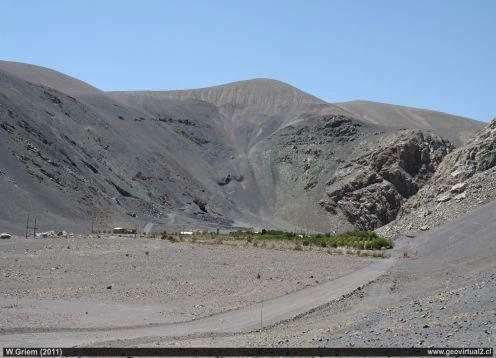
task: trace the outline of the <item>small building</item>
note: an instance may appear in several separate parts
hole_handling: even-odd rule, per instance
[[[193,235],[193,231],[181,231],[180,234],[183,235]]]
[[[115,234],[136,234],[137,232],[137,230],[136,229],[132,229],[119,227],[116,227],[111,231]]]

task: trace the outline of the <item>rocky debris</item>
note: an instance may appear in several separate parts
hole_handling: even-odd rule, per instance
[[[206,208],[207,204],[205,201],[198,199],[194,199],[193,201],[198,207],[201,211],[206,213],[208,212]]]
[[[381,235],[393,238],[402,234],[414,234],[424,226],[435,227],[443,224],[481,205],[496,199],[496,118],[471,141],[446,156],[435,173],[426,185],[404,203],[395,221],[377,230]],[[422,215],[427,210],[433,214],[426,216]]]
[[[244,179],[243,175],[235,175],[227,174],[227,175],[217,180],[217,184],[220,186],[224,186],[230,183],[231,183],[232,180],[235,180],[237,182],[242,182]]]
[[[389,141],[359,158],[351,161],[349,165],[340,168],[328,182],[327,195],[330,199],[323,199],[320,203],[330,214],[340,210],[357,229],[374,229],[394,220],[404,201],[416,193],[428,180],[433,174],[445,155],[454,149],[450,142],[439,137],[425,136],[422,132],[407,131],[399,135],[392,137]]]
[[[10,239],[12,236],[10,234],[6,233],[0,233],[0,239]]]
[[[107,179],[106,181],[114,187],[121,196],[126,197],[133,197],[133,195],[126,190],[121,187],[113,182]]]
[[[320,132],[322,136],[327,137],[333,137],[338,139],[338,141],[353,141],[359,133],[359,127],[361,126],[358,122],[354,121],[350,118],[343,115],[332,115],[328,116],[325,116],[319,119],[317,126],[315,128],[316,131]]]
[[[133,181],[137,180],[141,180],[146,181],[152,179],[152,177],[150,176],[144,175],[140,170],[132,179]]]

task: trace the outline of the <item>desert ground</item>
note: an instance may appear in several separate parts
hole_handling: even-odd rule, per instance
[[[496,202],[493,201],[445,225],[416,237],[402,237],[397,240],[393,255],[397,258],[391,269],[376,280],[344,297],[287,322],[257,332],[220,337],[202,337],[194,339],[154,339],[130,341],[131,344],[162,346],[215,346],[345,347],[496,347],[496,234],[496,225],[494,218],[496,211]]]
[[[95,344],[109,346],[376,346],[470,346],[495,347],[496,310],[495,217],[496,202],[491,202],[446,225],[418,236],[398,238],[391,258],[366,258],[342,255],[330,255],[324,251],[308,251],[184,242],[126,237],[78,237],[42,239],[15,238],[1,242],[2,254],[1,342],[4,346],[19,343],[26,345],[90,346]],[[265,307],[266,323],[261,330],[257,325],[261,308]]]
[[[18,237],[0,242],[1,252],[1,283],[0,287],[1,333],[6,338],[13,333],[50,331],[65,329],[110,329],[184,322],[243,307],[330,281],[365,267],[377,259],[340,255],[331,255],[324,251],[295,251],[281,244],[263,248],[186,242],[171,242],[159,239],[111,236],[77,236],[37,239]]]

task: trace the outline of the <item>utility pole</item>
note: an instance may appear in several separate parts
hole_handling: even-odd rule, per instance
[[[28,214],[26,228],[25,237],[27,240],[28,236],[29,224],[29,220],[30,216]]]
[[[260,321],[260,331],[262,331],[263,327],[263,300],[261,303]]]
[[[29,230],[32,229],[33,229],[33,238],[36,238],[37,223],[37,219],[35,216],[34,221],[34,226],[32,227],[30,227],[30,216],[28,215],[26,226],[25,238],[27,239],[31,234],[30,234]]]

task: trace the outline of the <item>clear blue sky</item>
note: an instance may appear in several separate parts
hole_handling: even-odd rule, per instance
[[[59,0],[1,0],[0,5],[2,16],[0,24],[0,59],[31,63],[52,68],[78,78],[104,90],[155,90],[195,88],[260,77],[278,79],[331,102],[363,99],[433,109],[486,121],[496,116],[496,0],[490,0],[345,0],[341,1],[325,0],[200,0],[196,1],[148,0]]]

